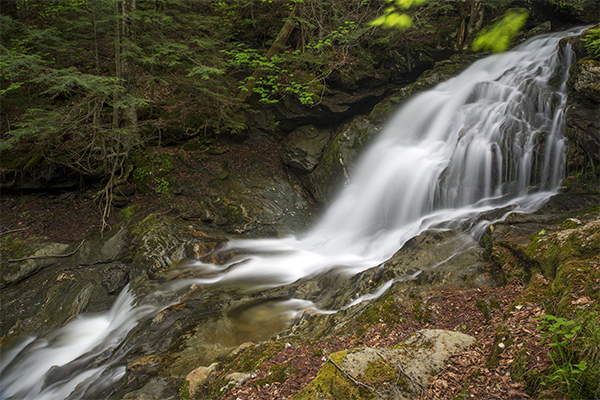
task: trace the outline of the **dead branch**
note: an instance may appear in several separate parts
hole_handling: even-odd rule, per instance
[[[82,241],[74,251],[70,253],[62,255],[45,255],[33,256],[25,257],[17,259],[10,259],[6,261],[10,262],[18,262],[33,259],[55,258],[65,258],[70,256],[74,254],[78,251],[85,241],[85,239],[82,240]]]
[[[329,357],[327,357],[327,361],[331,362],[337,369],[341,372],[351,381],[357,386],[361,386],[376,394],[377,396],[382,397],[382,395],[377,391],[373,388],[366,384],[358,381],[341,368],[338,364]]]
[[[30,228],[28,225],[27,227],[16,229],[6,231],[2,232],[0,232],[0,235],[5,235],[7,234],[16,232],[26,230]]]

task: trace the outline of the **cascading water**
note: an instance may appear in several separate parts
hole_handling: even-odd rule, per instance
[[[302,277],[336,268],[352,274],[385,261],[409,239],[434,224],[468,217],[491,208],[514,204],[526,212],[534,209],[557,189],[561,181],[564,160],[563,115],[566,100],[565,85],[571,52],[559,53],[557,47],[558,41],[567,34],[545,35],[519,46],[510,52],[478,61],[458,76],[414,98],[399,111],[363,157],[350,184],[328,211],[319,225],[301,239],[241,241],[231,243],[230,248],[253,254],[237,258],[223,268],[242,262],[216,280],[259,281],[266,286],[290,283]],[[198,264],[204,268],[215,267]]]
[[[241,255],[224,266],[196,263],[191,267],[212,273],[215,278],[180,281],[179,285],[225,283],[258,289],[282,285],[335,269],[341,273],[354,274],[384,262],[408,240],[429,227],[453,221],[464,221],[481,212],[513,204],[513,210],[532,211],[556,191],[561,181],[565,154],[563,131],[566,97],[565,84],[571,51],[558,51],[558,41],[576,31],[537,37],[508,52],[478,61],[460,75],[411,100],[397,114],[363,157],[350,184],[314,229],[301,238],[234,241],[225,251],[234,250]],[[111,385],[124,375],[124,367],[117,367],[124,354],[115,350],[127,334],[140,320],[156,313],[161,307],[132,305],[132,295],[125,289],[111,311],[105,315],[84,316],[42,337],[25,339],[17,346],[2,354],[0,399],[87,399],[106,385]],[[316,306],[313,302],[294,300],[289,307],[297,310]],[[351,304],[375,297],[390,287],[389,282],[375,293],[361,297]],[[48,380],[49,375],[61,372],[61,368],[69,369],[68,378]]]

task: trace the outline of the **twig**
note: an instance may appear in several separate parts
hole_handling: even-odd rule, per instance
[[[82,240],[82,241],[76,249],[72,252],[67,254],[61,255],[45,255],[33,256],[25,257],[17,259],[10,259],[6,261],[8,262],[18,262],[26,260],[34,259],[53,258],[63,258],[68,257],[74,254],[78,251],[85,241],[85,239]]]
[[[329,357],[327,357],[327,361],[331,362],[335,367],[357,386],[361,386],[369,390],[374,393],[380,397],[382,397],[382,395],[373,388],[368,385],[358,381],[341,368],[338,364]]]
[[[10,233],[12,233],[25,230],[31,228],[28,226],[26,227],[17,229],[9,230],[4,232],[0,232],[0,235],[4,235]]]
[[[398,371],[408,379],[408,381],[418,388],[422,392],[426,391],[425,390],[424,386],[419,382],[414,380],[411,376],[410,376],[401,368],[399,364],[396,364],[396,367]],[[399,375],[398,377],[397,384],[399,380]]]

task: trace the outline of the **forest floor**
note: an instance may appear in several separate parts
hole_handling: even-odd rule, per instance
[[[440,373],[429,378],[429,384],[416,399],[420,400],[455,399],[531,399],[528,394],[536,391],[537,387],[527,387],[523,376],[528,372],[535,370],[542,372],[550,368],[549,347],[543,343],[540,331],[536,329],[539,322],[533,319],[545,314],[540,304],[524,303],[511,308],[527,287],[519,280],[515,278],[506,285],[498,288],[458,290],[437,289],[422,293],[418,297],[394,294],[394,301],[403,317],[403,321],[392,326],[383,322],[368,326],[360,326],[360,323],[351,324],[331,336],[315,341],[299,341],[283,339],[282,349],[253,372],[253,378],[226,393],[222,399],[289,399],[314,379],[321,368],[328,361],[327,354],[356,347],[387,348],[398,345],[415,332],[422,329],[439,329],[459,331],[474,336],[477,342],[467,350],[453,357]],[[281,383],[269,378],[277,365],[287,365],[292,372]],[[425,319],[418,310],[423,303],[427,303],[428,315]],[[492,298],[495,306],[482,313],[482,304],[489,303]],[[497,332],[501,326],[506,327],[506,337],[498,337]],[[535,277],[542,285],[550,283],[540,276]],[[557,393],[547,393],[551,398],[559,399],[563,398]],[[230,373],[227,367],[218,374]]]

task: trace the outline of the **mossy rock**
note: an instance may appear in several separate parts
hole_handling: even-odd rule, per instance
[[[349,381],[347,377],[331,362],[327,362],[321,369],[316,377],[312,382],[293,397],[292,400],[329,400],[346,399],[350,400],[375,399],[375,394],[364,387],[358,386]],[[329,358],[334,362],[339,365],[347,353],[346,351],[330,354]]]
[[[436,374],[446,365],[450,356],[458,353],[474,343],[474,338],[458,332],[439,330],[423,330],[415,333],[400,346],[392,348],[356,348],[332,354],[315,379],[292,399],[371,399],[380,398],[410,398],[421,392],[422,387],[427,386],[429,376]]]
[[[118,212],[117,217],[121,220],[126,220],[131,218],[137,214],[141,211],[141,205],[137,204],[132,206],[131,206],[124,209]]]
[[[571,260],[577,259],[582,260],[594,259],[596,260],[600,258],[600,220],[596,220],[588,223],[578,228],[574,229],[561,230],[553,233],[548,233],[544,230],[535,235],[532,241],[526,250],[527,255],[538,262],[541,266],[542,272],[547,278],[553,279],[556,275],[559,266]]]

